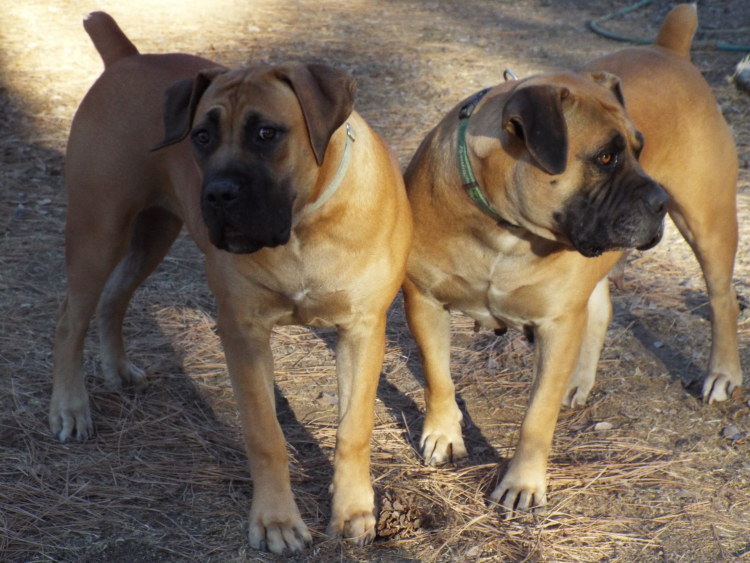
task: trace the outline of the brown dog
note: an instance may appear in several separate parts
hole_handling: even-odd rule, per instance
[[[369,457],[376,388],[384,354],[386,311],[402,283],[411,237],[411,216],[398,164],[389,149],[353,109],[353,81],[342,71],[324,65],[258,65],[230,71],[204,59],[186,55],[141,55],[107,14],[93,13],[84,24],[105,63],[105,70],[84,98],[73,121],[67,152],[66,175],[69,199],[66,241],[68,291],[59,316],[54,349],[54,382],[50,413],[51,430],[62,440],[88,438],[92,425],[81,362],[84,335],[97,303],[103,372],[111,385],[142,382],[145,374],[127,360],[120,328],[131,294],[163,258],[184,223],[205,256],[208,281],[219,305],[217,322],[238,404],[253,483],[249,536],[251,545],[277,553],[300,551],[312,539],[297,509],[290,486],[284,437],[275,415],[272,356],[269,339],[274,324],[302,324],[338,327],[337,366],[340,400],[340,420],[334,464],[332,514],[328,532],[364,544],[374,537],[374,497],[369,475]]]
[[[453,110],[423,141],[405,175],[415,221],[415,240],[404,288],[408,321],[422,355],[426,382],[426,415],[421,442],[426,461],[434,465],[466,454],[449,368],[450,309],[461,310],[488,328],[511,326],[531,331],[536,341],[536,373],[516,452],[491,498],[510,510],[546,503],[546,465],[560,405],[583,405],[592,387],[600,351],[612,313],[606,276],[625,248],[646,248],[658,242],[667,209],[694,249],[703,268],[710,297],[714,337],[709,374],[704,386],[705,401],[724,400],[742,382],[736,338],[737,302],[731,284],[737,240],[735,193],[737,162],[733,139],[706,83],[689,61],[689,50],[697,20],[694,8],[683,4],[668,15],[654,46],[629,49],[590,64],[586,73],[545,74],[502,84],[472,97]]]

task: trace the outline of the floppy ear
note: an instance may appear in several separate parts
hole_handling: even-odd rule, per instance
[[[601,85],[611,90],[613,94],[622,106],[625,107],[625,101],[622,92],[620,79],[615,75],[605,71],[594,71],[586,74],[590,79],[596,83]]]
[[[184,79],[172,84],[166,91],[166,96],[163,114],[165,130],[165,135],[163,140],[151,149],[151,152],[182,141],[188,134],[191,128],[195,112],[200,99],[215,77],[227,71],[225,68],[217,67],[200,71],[194,78]]]
[[[279,66],[276,71],[278,77],[289,84],[299,101],[307,127],[310,141],[318,165],[322,164],[326,149],[332,135],[343,123],[351,113],[354,101],[355,83],[353,78],[343,70],[320,64],[287,63]]]
[[[548,174],[561,174],[566,168],[568,151],[567,128],[562,109],[562,100],[570,94],[567,88],[544,85],[534,85],[515,89],[503,108],[502,127],[521,139],[535,162]]]

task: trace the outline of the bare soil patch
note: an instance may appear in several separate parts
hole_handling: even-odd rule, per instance
[[[135,297],[125,327],[132,358],[149,372],[151,382],[144,393],[109,393],[99,380],[94,329],[86,357],[97,434],[83,444],[58,444],[46,430],[54,317],[64,287],[63,228],[66,204],[62,170],[67,129],[78,102],[102,66],[80,22],[91,9],[109,10],[143,52],[186,51],[232,66],[258,60],[326,61],[346,68],[359,79],[358,109],[395,148],[403,165],[439,117],[467,94],[500,81],[506,67],[520,76],[557,67],[574,67],[623,45],[587,31],[586,21],[632,4],[631,0],[500,0],[355,2],[270,0],[205,2],[0,0],[0,356],[0,559],[7,561],[134,562],[175,561],[275,561],[246,547],[246,516],[252,491],[233,400],[213,322],[213,300],[205,284],[200,254],[184,236]],[[615,318],[609,330],[593,395],[585,408],[561,413],[550,463],[549,508],[508,521],[486,504],[496,478],[496,465],[510,458],[528,397],[532,350],[520,334],[474,333],[470,320],[455,314],[451,367],[466,414],[469,458],[460,464],[436,469],[423,466],[417,448],[423,409],[419,361],[397,300],[390,312],[387,353],[378,395],[372,472],[381,506],[378,541],[362,550],[325,539],[336,415],[333,334],[298,327],[280,328],[274,338],[279,411],[290,444],[293,487],[316,544],[296,561],[750,561],[750,405],[742,392],[727,403],[707,406],[698,401],[695,381],[703,376],[709,348],[707,301],[700,272],[688,248],[671,225],[660,247],[631,257],[624,291],[614,292]],[[750,3],[727,0],[700,5],[701,28],[693,55],[734,130],[742,163],[738,192],[742,236],[734,281],[742,302],[749,302],[750,96],[738,92],[728,79],[743,53],[717,49],[718,43],[749,44]],[[629,36],[652,37],[672,2],[656,0],[646,7],[605,24]],[[743,365],[750,365],[748,313],[743,310],[739,328]]]

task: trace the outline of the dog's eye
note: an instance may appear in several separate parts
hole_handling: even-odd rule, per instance
[[[644,146],[644,137],[640,132],[636,132],[636,144],[634,148],[636,159],[639,159]]]
[[[610,151],[603,151],[597,155],[596,160],[599,165],[605,168],[609,168],[617,164],[618,160],[618,156],[617,153]]]
[[[274,139],[277,134],[277,130],[273,128],[269,127],[261,127],[258,131],[258,139],[262,141],[269,141]]]
[[[194,142],[200,145],[207,145],[211,141],[211,137],[207,130],[199,130],[194,133],[192,137]]]

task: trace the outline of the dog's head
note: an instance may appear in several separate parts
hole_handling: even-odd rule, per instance
[[[298,199],[305,200],[314,183],[331,137],[352,112],[355,81],[343,71],[325,65],[288,63],[276,66],[256,66],[240,70],[217,68],[201,71],[196,77],[178,82],[168,89],[165,107],[165,137],[157,149],[189,139],[198,165],[202,173],[201,210],[212,244],[221,249],[236,253],[249,253],[287,243],[291,233],[294,202]]]
[[[472,121],[472,146],[481,163],[479,180],[492,200],[499,201],[507,219],[541,236],[566,242],[585,256],[592,257],[609,250],[629,248],[649,248],[660,240],[668,198],[663,188],[643,171],[637,160],[644,141],[626,114],[618,79],[607,73],[600,72],[582,75],[567,73],[537,76],[530,79],[501,86],[488,102],[479,107]]]

